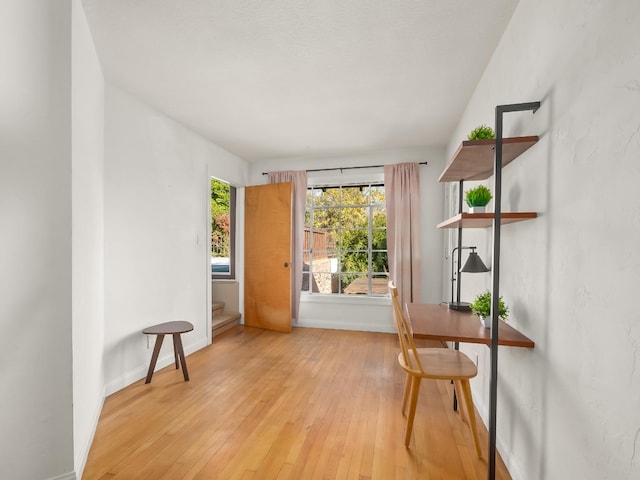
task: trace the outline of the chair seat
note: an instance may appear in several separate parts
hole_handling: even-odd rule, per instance
[[[398,356],[398,360],[402,368],[409,373],[425,378],[450,380],[474,378],[477,374],[477,366],[465,354],[460,351],[442,348],[421,348],[417,349],[423,369],[422,374],[416,367],[412,368],[406,364],[402,351]]]

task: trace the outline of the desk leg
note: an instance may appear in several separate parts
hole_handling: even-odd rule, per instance
[[[163,342],[164,334],[157,334],[156,340],[148,372],[145,383],[146,384],[150,383],[152,378],[157,361],[161,347]]]
[[[189,377],[185,358],[180,334],[173,334],[174,347],[177,351],[182,367],[184,379],[185,381],[189,381]]]
[[[457,411],[458,407],[457,395],[456,394],[456,390],[454,387],[453,392],[453,410],[456,411]],[[454,348],[455,350],[459,350],[459,342],[454,342]]]

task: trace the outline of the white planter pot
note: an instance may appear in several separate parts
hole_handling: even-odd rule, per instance
[[[492,318],[489,316],[481,316],[479,317],[481,321],[481,322],[485,328],[491,328]]]
[[[485,213],[486,209],[486,206],[472,206],[474,207],[469,207],[469,213]]]

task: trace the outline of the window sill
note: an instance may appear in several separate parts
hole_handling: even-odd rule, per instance
[[[305,294],[303,293],[300,298],[301,303],[333,304],[350,305],[390,305],[391,301],[389,296],[363,296],[332,294]]]

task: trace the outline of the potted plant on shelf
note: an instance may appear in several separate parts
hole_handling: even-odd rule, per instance
[[[475,314],[480,318],[485,328],[491,328],[491,293],[489,290],[477,295],[471,304],[470,307]],[[508,308],[500,296],[498,304],[498,315],[501,320],[506,320],[508,313]]]
[[[469,213],[481,213],[485,212],[485,208],[486,206],[492,198],[492,194],[490,190],[486,187],[482,185],[476,187],[466,191],[465,194],[465,198],[466,202],[469,207]]]
[[[495,134],[492,128],[485,125],[480,125],[480,126],[471,131],[471,133],[467,136],[468,140],[478,140],[493,139],[495,138]]]

